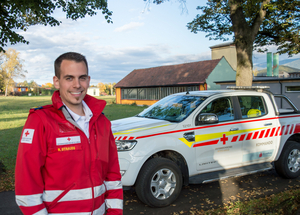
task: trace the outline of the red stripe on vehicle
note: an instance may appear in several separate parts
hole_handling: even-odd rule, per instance
[[[296,124],[295,128],[294,133],[299,133],[300,131],[300,123],[298,124]]]
[[[194,144],[193,147],[198,147],[203,146],[214,145],[218,143],[220,141],[218,140],[212,140],[214,141],[210,141],[202,143]]]
[[[240,136],[239,141],[243,141],[245,137],[245,134],[244,134]]]
[[[116,140],[117,139],[117,135],[114,139]]]
[[[127,136],[125,136],[124,135],[123,140],[126,140],[127,138]]]
[[[265,132],[265,130],[262,130],[259,136],[259,138],[260,140],[263,136]]]
[[[250,140],[252,136],[253,133],[249,133],[247,136],[246,140]]]
[[[275,136],[279,136],[278,135],[280,129],[280,126],[278,126]]]
[[[236,142],[238,138],[238,136],[235,136],[233,137],[231,142]]]
[[[264,137],[265,138],[267,138],[269,134],[271,129],[267,129],[267,131]]]
[[[286,126],[282,126],[282,128],[279,135],[281,136],[283,134],[285,127]]]
[[[256,131],[254,134],[253,139],[256,139],[259,133],[259,131]]]
[[[165,132],[153,134],[142,136],[136,137],[136,139],[140,139],[145,138],[162,135],[169,134],[171,134],[181,132],[194,131],[196,130],[209,128],[220,127],[228,125],[235,125],[247,123],[256,122],[268,121],[271,120],[283,118],[289,118],[300,117],[300,115],[294,115],[292,116],[276,117],[260,119],[252,120],[248,120],[236,122],[225,123],[214,125],[204,126],[200,126],[196,128],[191,128],[178,130]]]
[[[130,137],[129,140],[133,140],[134,138],[135,137]]]
[[[294,126],[294,124],[292,124],[290,129],[290,133],[288,134],[292,134]]]
[[[285,135],[287,135],[289,130],[290,125],[287,125],[286,128]]]
[[[273,127],[271,132],[270,137],[273,137],[276,129],[276,127]]]
[[[121,136],[117,139],[120,140],[122,139],[122,136]]]

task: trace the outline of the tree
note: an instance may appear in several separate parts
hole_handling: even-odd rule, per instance
[[[7,96],[9,86],[13,86],[14,84],[14,80],[12,79],[19,77],[25,77],[25,73],[28,71],[24,71],[22,67],[21,60],[18,55],[20,53],[13,49],[8,49],[5,53],[3,52],[0,53],[1,65],[0,72],[0,76],[2,77],[5,90],[5,96]]]
[[[17,86],[20,86],[29,87],[29,84],[26,79],[25,81],[17,83]]]
[[[207,2],[208,6],[198,7],[197,9],[202,10],[203,14],[196,17],[192,22],[188,23],[188,29],[195,33],[202,31],[206,32],[209,39],[215,39],[228,40],[228,36],[231,36],[234,32],[234,41],[237,53],[237,65],[236,86],[252,86],[252,70],[253,66],[252,57],[252,53],[255,49],[261,52],[267,51],[266,46],[273,45],[278,46],[278,53],[282,54],[286,53],[290,56],[299,53],[300,49],[299,23],[300,13],[300,2],[292,0],[212,0]]]
[[[13,44],[20,43],[29,43],[23,36],[16,32],[16,30],[21,30],[25,31],[29,28],[27,27],[38,24],[54,26],[58,26],[61,22],[54,18],[52,15],[55,9],[59,8],[66,13],[66,17],[76,21],[79,18],[83,18],[87,15],[92,16],[97,14],[96,10],[102,10],[102,14],[104,14],[106,20],[109,24],[111,22],[111,18],[112,12],[107,9],[107,0],[87,0],[83,1],[79,0],[71,0],[73,1],[65,0],[25,0],[12,0],[8,1],[1,1],[0,12],[0,51],[4,51],[3,47],[7,45],[7,43]]]
[[[101,93],[106,91],[106,87],[105,84],[104,84],[100,82],[97,84],[97,86],[100,90],[100,94]]]
[[[261,52],[267,51],[267,46],[274,45],[278,47],[277,51],[280,55],[286,53],[291,56],[300,52],[300,33],[299,29],[300,25],[300,1],[290,0],[208,0],[207,6],[198,6],[197,9],[203,12],[197,15],[193,21],[187,24],[188,29],[195,34],[199,31],[206,32],[209,39],[220,40],[226,41],[233,35],[237,53],[237,65],[236,86],[252,86],[252,67],[253,69],[252,54],[253,50],[257,50]],[[160,4],[167,0],[153,0],[153,3]],[[177,0],[183,3],[185,3],[185,0]],[[151,0],[143,0],[149,2]]]
[[[45,83],[47,84],[41,86],[44,88],[48,88],[55,89],[55,88],[52,83]]]

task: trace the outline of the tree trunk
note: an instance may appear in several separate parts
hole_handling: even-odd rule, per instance
[[[8,86],[9,85],[6,85],[5,90],[5,96],[7,96]]]
[[[264,0],[261,4],[260,10],[255,17],[254,22],[250,25],[246,22],[246,18],[243,11],[243,6],[244,0],[229,0],[230,12],[230,16],[232,21],[232,25],[235,38],[235,42],[237,54],[237,65],[236,82],[236,86],[252,86],[253,74],[252,75],[253,64],[252,60],[253,44],[257,34],[260,26],[266,14],[266,9],[264,6],[271,0]]]
[[[236,86],[252,86],[253,75],[252,70],[253,70],[252,61],[252,54],[253,46],[251,41],[248,42],[236,40],[237,63],[236,80]]]

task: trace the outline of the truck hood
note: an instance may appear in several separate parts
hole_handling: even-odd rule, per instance
[[[114,135],[122,135],[129,134],[146,130],[159,128],[168,126],[173,124],[175,124],[168,121],[162,120],[152,119],[140,117],[131,117],[127,118],[116,120],[111,121],[112,125],[112,131]]]

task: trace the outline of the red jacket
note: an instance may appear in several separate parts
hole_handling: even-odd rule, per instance
[[[82,130],[75,126],[76,124],[64,106],[60,98],[58,90],[53,95],[52,99],[53,105],[48,105],[38,109],[31,110],[25,125],[23,129],[18,151],[15,174],[15,185],[16,201],[24,214],[61,214],[68,213],[85,215],[86,214],[122,214],[123,198],[120,170],[118,161],[116,145],[111,130],[111,125],[109,121],[102,113],[105,106],[105,101],[96,99],[88,95],[85,96],[84,100],[91,110],[93,114],[89,126],[89,139]]]

